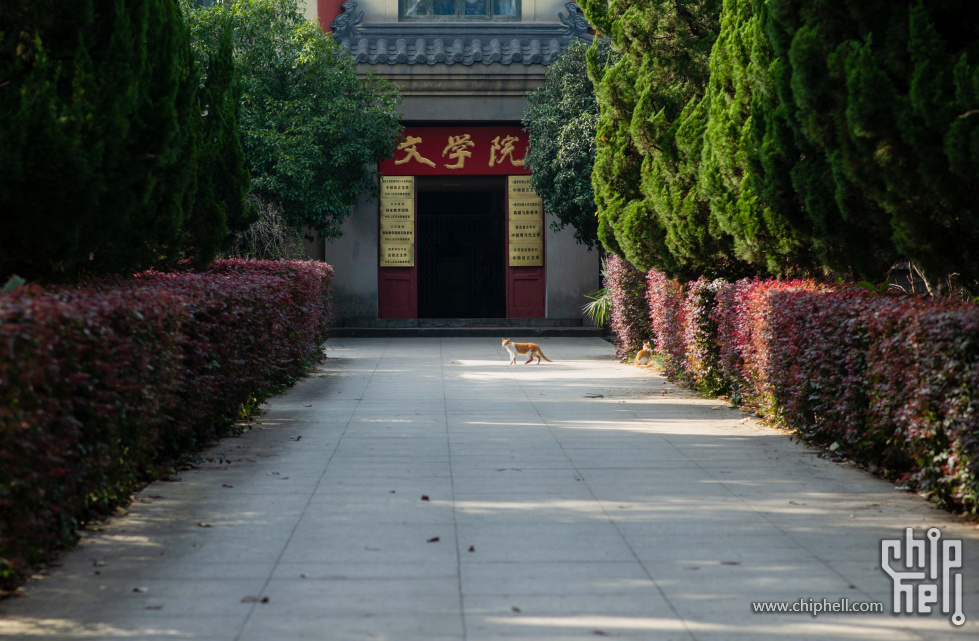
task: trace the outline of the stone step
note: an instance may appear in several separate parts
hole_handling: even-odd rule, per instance
[[[518,342],[524,342],[528,339],[543,337],[590,337],[605,338],[607,334],[605,328],[583,327],[549,327],[545,326],[531,327],[497,326],[485,326],[481,327],[335,327],[330,329],[330,338],[372,338],[431,337],[508,337]]]
[[[356,318],[345,319],[339,326],[343,328],[364,328],[387,329],[418,328],[571,328],[583,328],[583,322],[581,318],[516,318],[512,319],[496,318],[432,318],[398,319]]]

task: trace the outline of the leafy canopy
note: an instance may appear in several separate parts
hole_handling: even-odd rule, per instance
[[[370,74],[360,79],[353,62],[332,39],[325,35],[315,21],[305,21],[296,0],[231,0],[191,12],[192,34],[198,51],[209,46],[230,28],[233,34],[235,60],[243,82],[240,128],[245,161],[252,178],[252,190],[261,200],[279,205],[286,223],[295,228],[314,230],[323,238],[336,238],[355,198],[363,192],[376,193],[376,163],[392,155],[400,134],[399,95],[393,85]]]
[[[598,226],[594,193],[590,176],[596,153],[596,132],[599,110],[592,83],[587,74],[586,63],[587,43],[574,39],[557,60],[548,66],[543,84],[528,95],[523,124],[529,134],[530,147],[526,157],[526,164],[535,190],[544,202],[546,211],[558,219],[551,226],[556,230],[572,225],[577,243],[588,245],[589,249],[596,246]],[[613,54],[610,42],[603,38],[596,43],[598,59],[608,62]]]

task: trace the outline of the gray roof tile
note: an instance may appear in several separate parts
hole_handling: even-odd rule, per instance
[[[357,3],[351,0],[343,4],[344,11],[331,26],[334,32],[332,37],[344,47],[357,62],[373,65],[388,64],[462,64],[468,66],[479,64],[488,65],[497,63],[507,65],[515,63],[548,65],[559,55],[573,38],[591,40],[586,23],[573,2],[566,3],[567,16],[559,14],[560,22],[548,23],[464,23],[456,22],[434,23],[412,22],[362,24],[363,12],[356,12]]]

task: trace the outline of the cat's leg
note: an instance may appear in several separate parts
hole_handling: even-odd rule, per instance
[[[529,350],[528,353],[528,360],[524,362],[524,364],[528,364],[532,362],[534,357],[534,355],[533,350]]]

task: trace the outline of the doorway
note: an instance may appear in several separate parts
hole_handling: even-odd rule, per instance
[[[417,214],[418,317],[424,318],[506,318],[505,195],[505,177],[418,177],[417,182]]]

